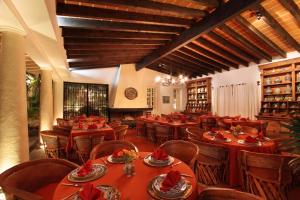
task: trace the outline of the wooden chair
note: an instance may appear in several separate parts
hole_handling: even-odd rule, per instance
[[[138,148],[133,144],[130,142],[122,140],[115,140],[113,141],[106,141],[98,145],[93,148],[90,154],[90,159],[95,159],[106,156],[111,155],[115,150],[120,149],[124,149],[133,150],[137,152],[138,152]]]
[[[141,136],[144,137],[145,135],[146,129],[145,124],[146,123],[140,120],[136,120],[136,126],[137,136]]]
[[[182,140],[173,140],[165,142],[161,146],[160,144],[160,148],[164,149],[168,154],[184,162],[188,165],[193,169],[194,169],[194,164],[199,152],[199,150],[198,146],[191,142]]]
[[[123,140],[125,139],[125,135],[126,135],[128,129],[128,125],[119,125],[121,126],[114,127],[114,134],[116,139],[119,140]]]
[[[155,143],[160,145],[161,144],[165,142],[173,139],[172,135],[172,131],[170,126],[168,126],[157,124],[155,127]]]
[[[57,126],[53,126],[53,131],[56,132],[61,135],[68,136],[70,135],[71,129],[63,127]]]
[[[188,127],[190,128],[186,128],[186,131],[188,136],[188,140],[192,142],[196,141],[200,141],[204,138],[203,137],[204,130],[198,127]]]
[[[202,129],[206,131],[211,130],[211,128],[215,127],[216,125],[216,119],[213,117],[205,117],[201,119],[201,125]]]
[[[85,135],[77,136],[73,138],[75,146],[76,151],[79,158],[82,163],[84,163],[90,158],[90,154],[93,148],[97,145],[103,143],[104,139],[104,135],[99,134],[95,134],[93,135]]]
[[[244,150],[239,153],[239,158],[241,165],[241,170],[243,187],[246,191],[262,197],[268,200],[287,200],[287,192],[292,182],[292,178],[291,171],[288,166],[288,162],[294,158],[290,156],[286,156],[271,154],[258,153],[245,151]]]
[[[249,193],[238,191],[233,189],[223,188],[217,188],[211,187],[213,188],[209,188],[205,189],[199,194],[197,199],[200,200],[264,200],[264,199],[260,197]]]
[[[41,131],[40,134],[42,138],[43,143],[42,144],[44,148],[47,158],[66,158],[67,156],[66,152],[66,148],[68,140],[68,137],[61,135],[55,131]]]
[[[146,135],[148,140],[154,143],[156,142],[155,133],[155,126],[158,124],[152,123],[146,123]]]
[[[53,195],[52,193],[55,189],[58,183],[70,172],[80,166],[69,161],[61,159],[41,159],[39,160],[29,161],[17,165],[3,172],[0,176],[0,185],[2,188],[7,199],[23,199],[27,200],[44,199],[49,199],[49,195]],[[43,195],[38,192],[43,188],[47,188],[47,194]]]
[[[199,182],[206,185],[217,185],[222,186],[226,185],[227,175],[228,177],[229,158],[229,154],[228,149],[220,145],[218,145],[202,142],[197,141],[193,141],[199,148],[199,152],[195,165],[195,172],[198,182]]]
[[[122,122],[117,120],[112,122],[108,125],[112,128],[114,128],[119,126],[123,123]]]
[[[254,128],[255,127],[245,126],[241,126],[242,131],[249,134],[254,135],[258,135],[258,129]]]
[[[216,120],[216,126],[220,129],[224,130],[228,130],[230,128],[224,121],[225,118],[221,117],[217,117]]]

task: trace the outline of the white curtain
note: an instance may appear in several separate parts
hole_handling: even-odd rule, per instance
[[[239,115],[243,117],[248,117],[251,119],[255,119],[255,115],[259,112],[259,86],[256,84],[252,84],[240,84],[224,86],[219,86],[213,90],[213,112],[220,116],[237,116]]]

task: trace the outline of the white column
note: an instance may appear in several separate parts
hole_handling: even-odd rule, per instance
[[[26,83],[25,54],[25,44],[24,37],[18,34],[10,32],[2,32],[2,47],[0,50],[0,173],[5,170],[17,164],[28,160],[29,158],[28,132],[27,115]]]
[[[40,98],[40,129],[41,131],[46,130],[51,130],[53,127],[53,100],[52,81],[52,71],[50,70],[42,70],[41,73],[41,79]]]

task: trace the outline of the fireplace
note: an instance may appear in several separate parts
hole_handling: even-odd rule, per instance
[[[152,108],[109,108],[109,121],[118,120],[122,122],[122,124],[125,124],[130,126],[131,128],[135,127],[135,120],[136,118],[141,116],[147,112],[151,112],[152,110]]]

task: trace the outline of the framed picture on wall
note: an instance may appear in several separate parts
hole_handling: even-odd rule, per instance
[[[162,96],[162,100],[163,104],[169,104],[170,102],[170,96]]]

